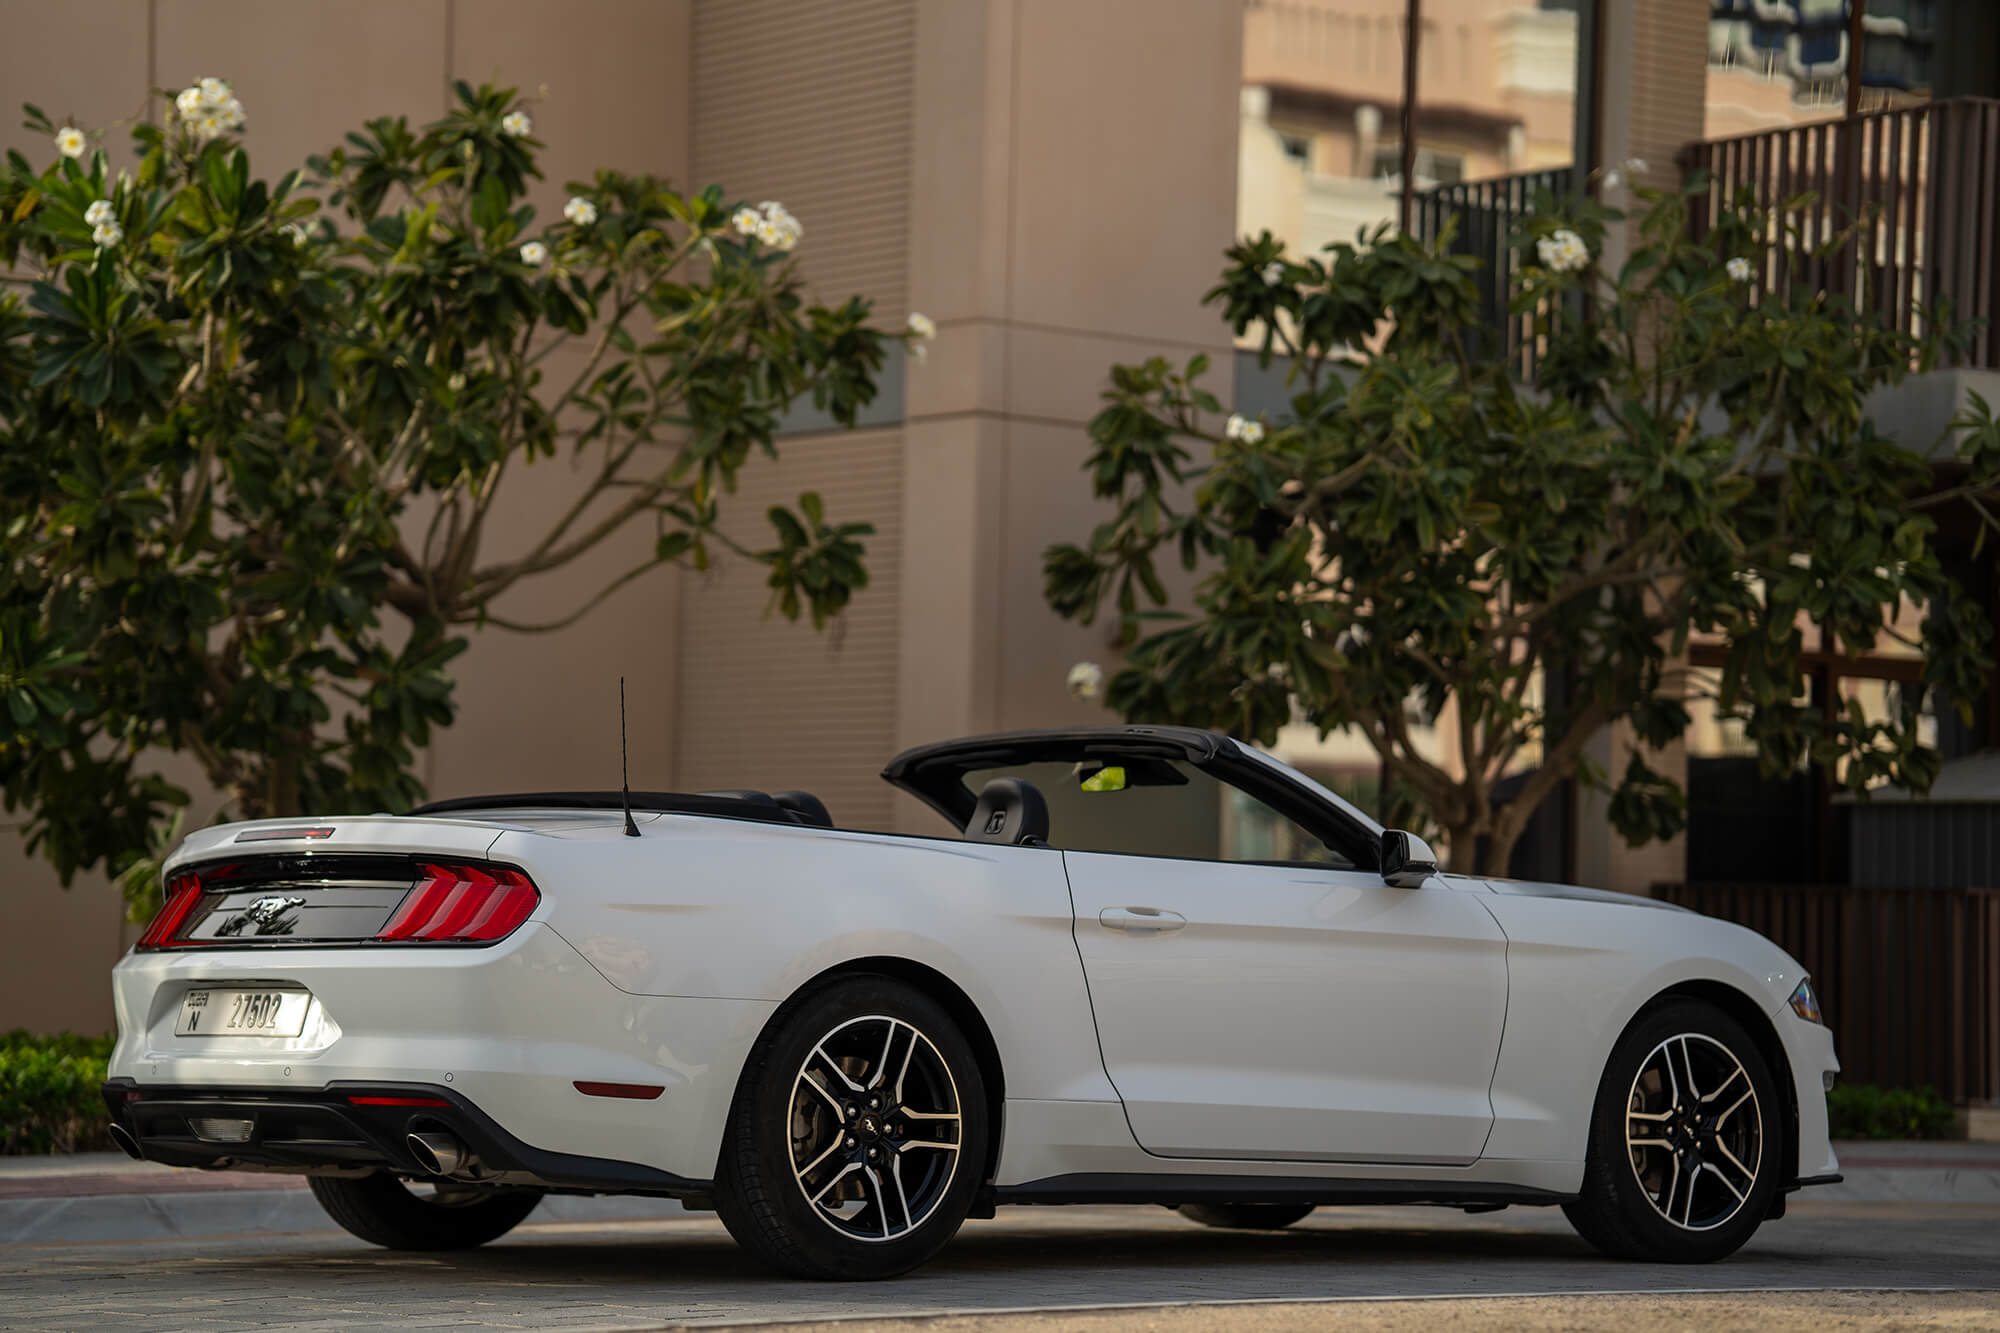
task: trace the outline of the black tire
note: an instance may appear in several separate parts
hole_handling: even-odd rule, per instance
[[[473,1197],[470,1190],[463,1202],[444,1203],[421,1197],[396,1177],[380,1172],[363,1177],[309,1177],[309,1188],[324,1210],[348,1232],[367,1242],[395,1250],[433,1251],[473,1248],[505,1235],[531,1213],[543,1197],[538,1190],[493,1191],[489,1197]]]
[[[1313,1211],[1313,1205],[1237,1203],[1233,1204],[1183,1204],[1177,1206],[1177,1211],[1190,1220],[1205,1226],[1226,1229],[1257,1230],[1275,1230],[1287,1227],[1303,1219]]]
[[[879,975],[858,975],[837,980],[790,1002],[748,1060],[732,1107],[717,1172],[716,1210],[733,1237],[760,1261],[786,1274],[828,1280],[880,1279],[908,1272],[934,1256],[959,1231],[981,1182],[991,1130],[981,1069],[969,1043],[943,1007],[913,986]],[[839,1089],[840,1097],[814,1093],[821,1087]],[[889,1053],[885,1060],[873,1056],[878,1044]]]
[[[1719,1260],[1740,1249],[1769,1214],[1788,1153],[1783,1102],[1766,1060],[1744,1030],[1723,1012],[1697,1000],[1675,1000],[1643,1015],[1621,1036],[1607,1064],[1593,1108],[1584,1181],[1579,1198],[1562,1206],[1573,1227],[1597,1249],[1611,1257],[1652,1262],[1697,1263]],[[1687,1096],[1679,1085],[1692,1082],[1696,1096]],[[1683,1213],[1683,1221],[1669,1220],[1668,1211]],[[1640,1146],[1628,1147],[1628,1127]],[[1746,1100],[1740,1091],[1746,1082],[1752,1096]]]

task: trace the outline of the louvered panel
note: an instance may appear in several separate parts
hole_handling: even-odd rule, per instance
[[[696,189],[719,182],[733,199],[782,201],[801,221],[806,233],[797,255],[815,294],[831,305],[858,293],[875,301],[878,324],[899,326],[906,312],[915,0],[845,0],[826,4],[789,0],[697,0],[694,12],[693,174]]]
[[[831,522],[872,522],[876,534],[864,540],[871,583],[826,633],[765,613],[768,597],[759,568],[734,559],[684,583],[681,625],[680,752],[675,782],[684,790],[748,787],[767,790],[802,788],[819,795],[843,827],[891,828],[891,789],[876,776],[894,750],[898,651],[902,439],[899,431],[877,431],[787,440],[776,463],[759,458],[742,471],[740,491],[724,507],[731,537],[756,549],[771,544],[765,512],[772,504],[793,505],[802,490],[819,491]]]

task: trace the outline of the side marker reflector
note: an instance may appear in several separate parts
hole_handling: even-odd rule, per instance
[[[590,1081],[575,1081],[574,1086],[579,1092],[590,1096],[642,1100],[652,1100],[662,1096],[665,1085],[651,1085]]]
[[[350,1096],[347,1100],[353,1105],[368,1106],[442,1108],[447,1108],[450,1104],[442,1099],[419,1097]]]

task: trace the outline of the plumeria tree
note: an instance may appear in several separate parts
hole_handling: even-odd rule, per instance
[[[824,625],[866,581],[860,524],[839,522],[811,493],[768,513],[769,537],[748,542],[722,521],[741,468],[768,455],[786,409],[807,399],[847,426],[873,397],[889,343],[917,335],[871,328],[868,303],[810,304],[792,259],[804,228],[780,203],[731,206],[717,187],[687,195],[652,177],[601,169],[545,224],[525,202],[541,143],[513,90],[459,86],[453,112],[418,130],[399,118],[371,120],[340,147],[273,181],[257,176],[236,137],[246,111],[224,81],[206,79],[165,99],[166,123],[132,130],[135,169],[116,171],[97,134],[27,111],[54,151],[44,165],[10,153],[0,185],[0,375],[0,779],[8,809],[25,809],[28,840],[63,872],[141,860],[189,797],[160,774],[164,754],[191,755],[234,817],[405,807],[420,796],[412,752],[454,716],[448,667],[474,625],[553,631],[653,570],[733,556],[765,567],[776,613]],[[636,528],[651,536],[645,555],[553,620],[531,624],[507,613],[506,594],[568,566]],[[504,553],[490,539],[502,509],[546,516],[526,535],[511,518]],[[510,494],[547,488],[560,468],[562,503],[525,505]]]
[[[1130,653],[1105,690],[1109,705],[1133,720],[1193,722],[1268,743],[1287,720],[1361,730],[1398,786],[1447,836],[1454,867],[1501,874],[1532,811],[1567,777],[1608,789],[1612,820],[1635,843],[1681,827],[1683,794],[1647,757],[1683,733],[1695,697],[1740,720],[1773,774],[1809,760],[1838,770],[1856,791],[1886,779],[1926,789],[1938,767],[1918,728],[1925,689],[1963,711],[1984,688],[1986,620],[1946,575],[1933,537],[1945,505],[1986,516],[2000,477],[2000,427],[1978,399],[1943,444],[1886,439],[1863,409],[1869,393],[1933,362],[1952,340],[1941,319],[1914,338],[1859,316],[1845,300],[1808,292],[1780,301],[1753,280],[1809,246],[1784,220],[1744,197],[1700,240],[1686,226],[1700,180],[1683,193],[1647,193],[1628,258],[1615,270],[1600,263],[1607,228],[1624,218],[1587,200],[1543,198],[1516,240],[1524,260],[1509,296],[1541,346],[1532,380],[1476,345],[1475,260],[1387,231],[1298,258],[1268,235],[1238,244],[1209,300],[1288,373],[1289,413],[1266,423],[1229,415],[1203,382],[1206,360],[1117,367],[1091,429],[1090,482],[1113,512],[1087,539],[1046,553],[1046,595],[1059,613],[1088,622],[1110,603]],[[1908,603],[1923,604],[1924,690],[1905,690],[1892,717],[1822,710],[1805,696],[1802,657],[1822,629],[1845,652],[1873,649]],[[1587,762],[1590,740],[1620,721],[1641,741],[1608,773]],[[1190,614],[1168,611],[1161,560],[1201,571]],[[1683,651],[1696,633],[1728,645],[1720,670],[1690,672]],[[1448,756],[1427,746],[1418,732],[1450,711]]]

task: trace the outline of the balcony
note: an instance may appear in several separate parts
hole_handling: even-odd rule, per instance
[[[1763,257],[1762,288],[1782,300],[1799,291],[1838,294],[1888,326],[1918,333],[1947,301],[1954,322],[1973,322],[1959,367],[2000,372],[2000,99],[1960,98],[1689,145],[1677,159],[1684,173],[1709,172],[1718,186],[1696,204],[1690,222],[1698,236],[1709,231],[1726,202],[1744,196],[1776,209],[1807,194]],[[1543,188],[1560,195],[1574,187],[1573,171],[1563,168],[1433,188],[1418,195],[1415,226],[1420,237],[1434,239],[1455,220],[1452,252],[1480,258],[1480,305],[1487,353],[1510,357],[1524,376],[1533,373],[1535,353],[1532,316],[1509,314],[1505,294],[1521,260],[1508,244],[1513,228]],[[1838,247],[1828,242],[1856,223],[1859,230]]]
[[[1726,202],[1747,192],[1757,203],[1777,209],[1804,193],[1814,198],[1786,216],[1787,227],[1763,257],[1763,289],[1783,299],[1802,289],[1844,296],[1887,326],[1918,333],[1945,301],[1954,321],[1979,320],[1960,364],[1974,369],[2000,370],[2000,131],[2000,99],[1960,98],[1687,146],[1678,159],[1684,172],[1708,171],[1718,186],[1697,207],[1691,222],[1699,236],[1711,226]],[[1860,229],[1845,245],[1828,247],[1837,233],[1858,223]]]

